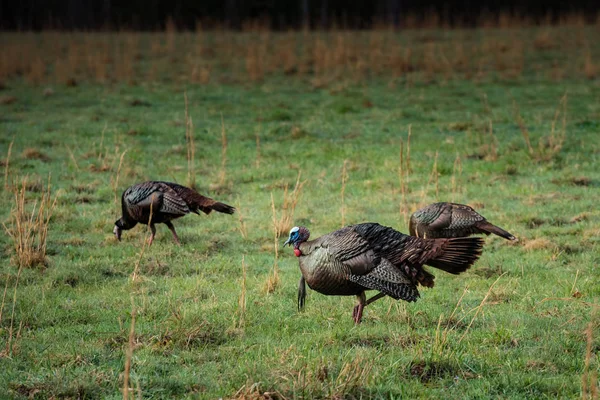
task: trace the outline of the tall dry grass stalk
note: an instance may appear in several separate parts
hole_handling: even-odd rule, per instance
[[[271,199],[272,219],[274,235],[274,261],[272,270],[267,279],[265,286],[265,292],[270,293],[274,292],[280,283],[279,271],[278,262],[278,249],[279,241],[278,243],[279,236],[278,231],[280,220],[277,219],[276,214],[275,204],[273,194],[271,191]]]
[[[277,238],[283,234],[287,234],[292,227],[295,209],[299,200],[302,189],[306,181],[300,181],[301,175],[301,171],[298,171],[297,179],[293,190],[290,194],[287,183],[284,188],[283,203],[281,210],[281,215],[278,219],[274,210],[273,213],[273,223]]]
[[[441,328],[443,314],[440,314],[436,331],[434,341],[432,348],[432,355],[439,357],[443,356],[446,352],[446,346],[448,342],[448,335],[449,331],[455,329],[462,320],[462,318],[451,326],[449,323],[442,331]],[[463,293],[457,302],[453,311],[448,319],[449,322],[452,322],[455,315],[464,297],[468,291],[468,284],[464,289]]]
[[[409,212],[408,199],[410,175],[410,146],[411,126],[409,124],[406,151],[404,149],[404,143],[402,139],[400,141],[399,167],[398,171],[401,197],[399,211],[403,218],[404,223],[408,225]]]
[[[363,387],[367,385],[371,376],[371,371],[373,367],[373,361],[365,358],[358,353],[351,361],[344,363],[340,371],[332,381],[329,390],[330,392],[328,398],[333,399],[338,399],[345,398],[347,394],[354,389]]]
[[[592,80],[598,77],[600,73],[600,68],[593,61],[591,53],[588,48],[586,53],[584,63],[583,72],[586,78]]]
[[[242,238],[246,240],[248,238],[248,234],[246,224],[245,222],[243,213],[241,211],[241,205],[238,199],[238,204],[236,208],[236,213],[238,216],[238,220],[240,225],[239,228],[240,233],[242,237]]]
[[[226,174],[227,152],[227,139],[225,127],[224,122],[223,116],[221,113],[221,123],[222,121],[221,128],[221,169],[219,177],[219,185],[222,186],[226,183]]]
[[[439,153],[437,150],[436,152],[431,172],[429,176],[427,184],[422,188],[421,195],[421,203],[425,203],[424,202],[428,194],[430,185],[434,183],[435,191],[435,195],[437,199],[439,196],[439,174],[437,164],[438,166],[438,159]]]
[[[498,141],[496,137],[493,132],[493,123],[491,119],[489,121],[487,133],[488,135],[488,141],[484,146],[485,159],[489,161],[496,161],[498,158]]]
[[[10,215],[9,226],[3,223],[5,229],[12,240],[15,254],[13,261],[20,267],[29,267],[46,264],[46,256],[48,229],[51,217],[57,201],[57,198],[52,199],[51,192],[50,178],[49,176],[46,190],[42,192],[42,196],[39,201],[35,201],[31,209],[27,206],[28,200],[26,197],[27,185],[27,178],[23,178],[20,191],[17,187],[14,193],[14,204]]]
[[[122,390],[123,398],[125,400],[129,399],[130,394],[134,391],[134,387],[130,387],[130,377],[132,365],[132,357],[136,346],[135,333],[135,328],[137,309],[135,302],[135,297],[138,295],[135,290],[140,280],[140,267],[146,250],[149,245],[149,240],[143,237],[140,251],[131,274],[131,291],[130,295],[131,303],[131,320],[127,346],[125,350],[125,359],[123,375],[123,386]],[[147,224],[149,228],[153,218],[154,194],[151,201],[149,220]],[[137,389],[138,393],[141,393],[141,389],[137,381]]]
[[[551,159],[560,152],[566,140],[566,127],[567,105],[567,92],[562,97],[556,109],[552,124],[551,125],[551,131],[547,138],[547,140],[539,142],[540,153],[544,155],[544,159],[547,160]],[[560,128],[557,128],[558,119],[562,116],[561,124]]]
[[[518,107],[514,101],[515,117],[527,147],[527,151],[531,158],[537,161],[551,161],[562,149],[567,137],[566,131],[567,115],[567,92],[561,98],[557,107],[551,124],[550,133],[539,138],[537,148],[532,147],[531,141],[527,127],[519,111]]]
[[[530,157],[534,157],[534,150],[531,143],[529,132],[520,113],[517,103],[513,100],[513,105],[515,116],[516,121],[518,125],[524,140]]]
[[[126,150],[122,152],[120,157],[118,167],[115,176],[113,180],[113,186],[114,202],[117,207],[118,207],[118,202],[119,198],[118,193],[118,188],[120,175],[122,168],[124,157],[127,152],[127,150]]]
[[[345,190],[346,184],[348,177],[347,172],[347,168],[348,160],[344,160],[343,164],[342,173],[342,178],[340,198],[341,198],[341,205],[340,209],[341,213],[341,227],[345,227]]]
[[[452,201],[455,202],[457,201],[457,196],[461,189],[458,182],[457,175],[459,178],[462,174],[462,165],[460,155],[457,151],[455,160],[453,166],[453,173],[451,179],[451,185]]]
[[[260,148],[260,136],[258,132],[256,132],[256,149],[255,166],[257,169],[260,168],[261,157]]]
[[[5,162],[4,184],[4,190],[8,192],[9,186],[8,187],[9,168],[12,149],[14,142],[14,138],[9,145]]]
[[[131,297],[131,318],[129,334],[128,339],[128,345],[126,349],[123,377],[124,375],[122,392],[124,400],[129,400],[130,392],[134,390],[129,386],[131,367],[131,362],[135,346],[135,328],[136,310],[135,303],[133,295]]]
[[[77,172],[81,171],[80,170],[80,168],[75,156],[72,149],[67,145],[65,145],[65,149],[66,148],[70,158],[74,165]]]
[[[195,159],[195,146],[193,128],[193,122],[188,110],[188,101],[187,92],[184,92],[185,112],[185,126],[186,132],[185,132],[187,152],[187,160],[188,170],[187,183],[190,188],[196,189]]]
[[[594,358],[593,341],[594,343],[593,334],[594,321],[590,321],[585,331],[586,337],[586,349],[584,363],[584,368],[582,376],[582,400],[598,400],[598,373],[596,368],[589,368]],[[592,315],[597,306],[595,305],[592,311]]]
[[[2,301],[0,304],[0,324],[2,323],[2,319],[3,315],[4,307],[6,303],[5,302],[8,291],[8,287],[10,280],[8,276],[5,282],[5,286],[3,292]]]
[[[15,338],[14,329],[14,319],[17,300],[18,286],[21,274],[24,267],[25,266],[21,265],[18,270],[13,289],[13,293],[11,314],[9,328],[8,333],[8,337],[4,351],[0,352],[0,355],[4,354],[4,356],[8,357],[12,357],[14,349],[13,340]],[[0,324],[2,320],[2,311],[4,307],[5,301],[8,285],[9,279],[7,279],[3,295],[2,304],[0,311]],[[18,338],[21,327],[20,325],[19,330],[16,336]]]
[[[408,129],[407,139],[406,154],[406,172],[409,173],[411,172],[410,153],[410,143],[412,132],[412,126],[413,125],[409,124]]]
[[[472,325],[476,318],[482,310],[485,303],[487,299],[491,293],[493,288],[496,284],[506,273],[507,272],[504,272],[491,284],[486,294],[482,300],[480,304],[480,305],[475,308],[476,311],[470,322],[463,333],[458,342],[458,344],[460,344],[464,338],[465,338],[469,331]]]
[[[238,316],[237,327],[242,329],[245,325],[246,314],[246,310],[247,274],[247,267],[244,256],[242,256],[241,267],[242,267],[241,288],[240,295],[238,301]]]

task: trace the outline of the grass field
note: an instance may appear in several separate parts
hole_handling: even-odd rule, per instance
[[[0,148],[4,177],[0,216],[8,233],[17,229],[15,195],[26,177],[25,211],[38,209],[47,184],[51,183],[46,261],[20,267],[10,234],[0,235],[4,261],[0,265],[2,300],[0,311],[0,388],[6,388],[1,398],[122,398],[125,385],[133,398],[515,398],[598,398],[600,215],[597,202],[600,191],[600,81],[578,74],[557,79],[525,69],[517,76],[467,80],[462,77],[440,80],[368,77],[357,82],[316,85],[307,78],[277,75],[247,84],[118,83],[38,86],[19,78],[5,79],[0,108]],[[305,312],[296,310],[296,289],[300,273],[292,250],[280,248],[292,223],[308,226],[314,238],[347,224],[374,221],[407,232],[407,218],[417,207],[441,200],[467,203],[520,239],[515,245],[496,237],[487,237],[484,255],[472,269],[457,277],[435,270],[436,288],[422,290],[420,301],[410,304],[383,299],[367,307],[362,325],[355,326],[351,318],[353,297],[328,297],[309,291]],[[152,247],[144,246],[148,233],[143,225],[124,233],[121,244],[112,235],[113,222],[120,216],[119,194],[130,184],[149,179],[194,183],[200,192],[239,208],[238,215],[188,216],[175,222],[183,246],[177,247],[163,224]]]

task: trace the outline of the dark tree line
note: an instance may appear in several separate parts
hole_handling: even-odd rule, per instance
[[[288,0],[130,0],[0,0],[0,28],[6,30],[37,30],[45,28],[72,29],[135,29],[148,30],[163,29],[167,20],[172,20],[179,29],[194,29],[198,20],[207,26],[226,26],[233,29],[239,29],[248,21],[261,20],[275,29],[298,28],[307,24],[314,28],[326,28],[335,24],[351,28],[368,28],[376,21],[391,23],[399,27],[403,15],[410,14],[422,19],[435,12],[443,22],[453,25],[475,25],[482,15],[493,16],[503,12],[534,18],[556,18],[568,12],[581,12],[591,19],[595,19],[600,4],[598,0],[461,0],[438,1],[403,0]]]

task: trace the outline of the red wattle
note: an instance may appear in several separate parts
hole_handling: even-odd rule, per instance
[[[301,252],[299,249],[295,248],[294,251],[294,253],[296,257],[300,257],[302,253]]]

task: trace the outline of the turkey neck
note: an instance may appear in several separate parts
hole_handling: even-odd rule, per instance
[[[137,222],[130,213],[125,203],[124,198],[124,193],[122,196],[122,214],[121,221],[123,225],[122,229],[130,229],[134,227],[137,223]]]

